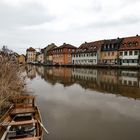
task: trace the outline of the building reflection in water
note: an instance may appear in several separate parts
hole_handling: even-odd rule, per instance
[[[139,75],[140,77],[140,72],[136,71],[121,71],[120,74],[118,83],[119,87],[119,92],[121,95],[135,98],[140,98],[140,79]]]
[[[64,85],[65,86],[69,86],[75,83],[72,81],[72,69],[66,68],[54,68],[56,67],[50,68],[50,67],[48,68],[43,68],[45,69],[44,72],[44,78],[45,80],[53,85],[57,83],[60,83]]]
[[[114,94],[118,94],[118,71],[112,69],[112,70],[105,69],[102,69],[98,70],[98,79],[99,87],[100,87],[102,91],[107,92],[113,93]]]
[[[132,98],[136,99],[140,98],[140,72],[138,71],[121,70],[107,69],[97,69],[77,68],[73,68],[53,67],[45,67],[41,66],[37,67],[30,65],[29,64],[26,68],[26,70],[28,78],[32,79],[36,77],[36,73],[43,79],[47,82],[53,85],[55,85],[57,83],[61,83],[64,87],[66,86],[70,86],[76,83],[80,85],[83,88],[87,89],[94,90],[104,93],[110,93]]]
[[[26,68],[27,77],[31,79],[34,79],[36,76],[36,67],[33,65],[27,65]]]

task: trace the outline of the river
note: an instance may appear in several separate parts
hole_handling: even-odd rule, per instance
[[[139,140],[140,138],[140,97],[140,71],[120,70],[98,69],[67,68],[44,67],[40,66],[40,67],[28,65],[25,71],[23,71],[27,76],[27,87],[29,91],[34,91],[33,95],[37,95],[37,103],[40,109],[42,115],[43,123],[50,133],[49,135],[44,134],[44,140]]]

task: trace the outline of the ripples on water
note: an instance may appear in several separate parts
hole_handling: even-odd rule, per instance
[[[37,67],[29,65],[26,67],[27,81],[29,90],[34,91],[37,96],[37,102],[39,106],[41,111],[44,124],[50,131],[50,136],[44,136],[44,140],[109,140],[139,140],[140,138],[139,132],[140,128],[140,100],[139,102],[140,94],[140,71],[119,70],[99,69],[66,68],[44,67]]]

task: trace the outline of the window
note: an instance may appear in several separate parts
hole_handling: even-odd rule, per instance
[[[134,44],[137,46],[140,44],[137,42]]]
[[[132,46],[132,43],[130,42],[127,44],[130,46]]]
[[[112,57],[114,54],[114,52],[112,52]]]
[[[138,60],[134,60],[134,63],[138,63]]]
[[[127,63],[127,60],[123,60],[123,63]]]
[[[130,85],[132,85],[132,81],[128,81],[128,85],[132,86]]]
[[[134,55],[138,55],[138,51],[134,51]]]
[[[109,50],[110,46],[108,43],[108,48]]]
[[[127,55],[127,51],[126,52],[125,50],[124,55]]]
[[[132,59],[132,63],[135,63],[134,59],[133,61]]]
[[[129,55],[132,55],[132,51],[129,51]]]
[[[123,54],[123,52],[120,52],[120,56],[124,55]]]

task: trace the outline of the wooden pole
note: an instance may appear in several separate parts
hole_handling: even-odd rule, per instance
[[[49,132],[48,131],[40,121],[39,119],[38,121],[39,123],[46,133],[47,134],[49,135]]]

